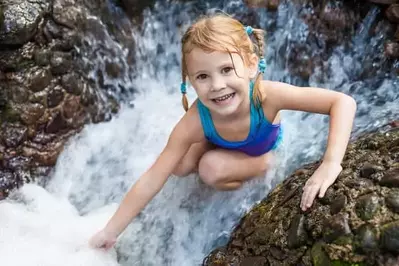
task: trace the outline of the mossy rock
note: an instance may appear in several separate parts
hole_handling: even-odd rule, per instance
[[[225,265],[230,265],[232,261],[241,261],[245,258],[262,255],[267,261],[273,261],[275,265],[355,266],[386,265],[396,257],[399,249],[399,215],[384,199],[399,189],[395,187],[399,182],[399,166],[398,162],[399,130],[394,128],[386,132],[376,132],[365,135],[349,145],[342,165],[344,169],[336,181],[328,190],[324,199],[316,199],[311,209],[303,213],[300,208],[301,191],[306,181],[318,167],[318,163],[309,164],[296,171],[281,184],[276,187],[269,195],[244,216],[239,224],[232,234],[229,242],[223,249],[223,256],[219,255],[218,263]],[[366,178],[362,169],[368,165],[373,165],[373,173]],[[212,252],[204,265],[212,265]],[[271,250],[276,250],[285,255],[278,258]],[[262,235],[267,235],[260,243],[258,238]],[[338,207],[335,200],[342,198]],[[220,263],[220,257],[225,260]]]

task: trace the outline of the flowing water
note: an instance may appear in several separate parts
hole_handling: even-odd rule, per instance
[[[264,78],[300,84],[301,80],[290,75],[287,69],[287,58],[293,44],[304,43],[308,34],[307,26],[298,17],[298,10],[283,2],[276,13],[269,13],[264,10],[248,10],[241,1],[216,1],[212,5],[204,1],[191,3],[157,3],[153,11],[145,10],[143,25],[140,29],[132,28],[132,36],[137,42],[135,71],[131,71],[126,60],[128,51],[119,44],[105,30],[102,40],[86,35],[86,43],[89,48],[81,50],[82,55],[93,68],[88,75],[95,79],[97,69],[103,69],[106,59],[126,67],[124,75],[116,80],[105,78],[104,83],[115,88],[135,88],[136,94],[112,92],[124,103],[120,112],[111,121],[93,125],[87,125],[79,135],[73,138],[59,158],[51,183],[44,189],[33,184],[25,186],[8,200],[0,203],[0,256],[2,265],[12,266],[21,265],[41,266],[56,265],[62,266],[81,265],[199,265],[204,257],[216,246],[226,243],[229,234],[241,215],[264,196],[292,170],[321,156],[326,142],[329,120],[324,116],[285,111],[283,115],[284,127],[284,142],[279,150],[275,166],[266,176],[250,182],[237,192],[217,192],[203,185],[195,174],[184,178],[171,177],[164,188],[126,230],[114,250],[104,252],[90,249],[87,245],[88,238],[106,223],[127,190],[152,163],[164,146],[170,132],[184,112],[180,104],[180,51],[179,40],[181,33],[194,18],[205,10],[213,13],[219,9],[239,17],[250,16],[269,31],[267,53],[268,66]],[[369,36],[369,29],[374,23],[379,9],[370,11],[352,40],[353,50],[338,46],[324,63],[326,71],[317,70],[310,79],[310,85],[323,87],[351,94],[358,102],[358,112],[354,127],[354,136],[381,126],[399,115],[399,89],[397,77],[379,71],[371,77],[359,78],[363,64],[372,60],[378,63],[377,51],[381,51],[385,34],[382,30],[377,36]],[[116,7],[115,20],[126,23],[126,18],[121,17]],[[195,99],[194,92],[189,88],[188,99]],[[91,20],[99,20],[94,15]]]

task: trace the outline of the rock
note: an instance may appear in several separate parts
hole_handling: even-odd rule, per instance
[[[258,256],[259,257],[249,257],[245,258],[241,261],[240,266],[263,266],[268,265],[267,262],[266,258]]]
[[[394,212],[399,213],[399,191],[391,191],[385,198],[386,205]]]
[[[311,209],[304,213],[299,210],[301,193],[291,193],[297,187],[301,188],[306,181],[312,174],[319,164],[315,162],[296,171],[281,184],[271,191],[267,197],[251,209],[232,233],[228,244],[223,247],[225,260],[222,265],[229,265],[228,262],[235,260],[240,261],[250,257],[264,257],[270,265],[285,265],[289,266],[306,265],[396,265],[389,262],[399,254],[399,228],[398,215],[396,211],[399,190],[395,187],[382,185],[360,176],[359,171],[363,169],[363,175],[383,175],[381,182],[397,184],[391,181],[396,179],[398,162],[390,147],[394,147],[399,140],[399,131],[391,130],[389,134],[376,132],[365,135],[349,145],[343,164],[346,166],[338,181],[330,189],[330,196],[328,200],[316,199]],[[202,265],[212,265],[212,258]],[[366,167],[366,162],[376,167]],[[373,143],[373,150],[370,149],[369,143]],[[241,245],[232,245],[233,242]]]
[[[399,221],[394,222],[390,223],[384,225],[381,229],[381,242],[382,248],[386,250],[387,251],[392,252],[397,255],[399,254]]]
[[[155,0],[144,1],[134,0],[121,0],[121,5],[123,9],[127,12],[129,16],[134,17],[135,17],[141,14],[141,13],[145,8],[153,6],[155,2]]]
[[[60,112],[57,112],[53,118],[49,121],[46,127],[46,133],[55,133],[66,128],[67,124],[64,118]]]
[[[57,106],[63,101],[64,97],[64,92],[61,86],[58,85],[50,90],[47,96],[47,107],[49,108],[53,108]]]
[[[34,104],[30,104],[22,105],[19,107],[21,116],[21,120],[27,125],[31,125],[36,123],[43,114],[44,114],[45,110],[44,106],[41,105],[36,103],[32,103]]]
[[[311,252],[311,254],[312,262],[314,266],[332,266],[331,262],[328,256],[323,249],[323,244],[321,243],[317,243],[312,247]]]
[[[76,95],[80,95],[82,93],[84,86],[83,82],[74,74],[72,73],[62,76],[61,83],[63,87],[68,93]]]
[[[346,214],[337,214],[326,220],[325,223],[323,233],[324,240],[330,243],[342,236],[345,236],[351,234],[351,230],[349,226],[348,219],[348,215]]]
[[[366,224],[366,225],[361,226],[358,230],[355,245],[358,251],[362,253],[367,254],[368,252],[372,252],[378,249],[378,243],[377,234],[375,228],[371,225]]]
[[[280,1],[281,0],[245,0],[246,4],[250,7],[264,7],[269,9],[270,10],[275,10],[278,8]]]
[[[23,103],[27,101],[29,97],[29,93],[28,90],[20,85],[11,85],[9,89],[11,92],[11,97],[10,97],[13,102],[19,104]]]
[[[307,234],[304,227],[305,219],[305,218],[303,214],[297,214],[299,215],[295,216],[290,226],[290,228],[288,234],[287,244],[289,248],[296,248],[301,246],[305,244],[307,239]]]
[[[43,0],[31,1],[20,1],[4,0],[1,4],[3,8],[3,21],[2,25],[0,32],[0,44],[11,45],[21,45],[25,43],[31,39],[35,34],[39,22],[46,12],[49,5],[47,1]]]
[[[393,22],[394,23],[399,23],[399,4],[394,4],[390,5],[388,9],[387,9],[385,13],[389,21]]]
[[[399,58],[399,43],[395,42],[391,42],[389,41],[385,43],[385,55],[390,58]]]
[[[370,178],[371,176],[379,171],[384,170],[381,167],[371,164],[367,162],[367,163],[364,164],[360,171],[360,176],[363,178]]]
[[[382,186],[393,187],[399,187],[399,168],[395,168],[397,169],[394,169],[387,171],[381,180],[380,183]]]
[[[52,76],[51,71],[47,68],[44,69],[40,68],[32,68],[28,74],[27,73],[27,77],[29,80],[29,89],[34,92],[38,92],[43,90],[48,86],[49,86],[53,77]]]
[[[51,72],[55,75],[60,75],[68,73],[72,66],[72,57],[69,53],[59,52],[54,52],[50,60],[51,70]]]
[[[77,4],[75,0],[54,0],[53,5],[53,18],[56,23],[64,26],[70,29],[74,29],[78,27],[78,25],[82,23],[83,19],[82,17],[81,10]]]
[[[399,2],[398,0],[367,0],[370,2],[378,4],[382,4],[389,5]]]
[[[78,112],[78,111],[80,108],[80,99],[78,96],[68,95],[65,100],[63,106],[62,105],[63,116],[67,119],[74,117]]]
[[[367,221],[373,218],[380,208],[380,205],[378,196],[374,194],[368,194],[358,198],[356,205],[356,212],[359,217],[364,220]]]
[[[10,125],[6,123],[3,126],[3,130],[2,139],[3,143],[8,147],[13,148],[17,147],[20,144],[27,138],[27,127],[23,125],[19,124],[14,124]]]
[[[333,202],[330,206],[330,213],[333,215],[338,213],[344,208],[347,203],[347,199],[346,195],[339,195]]]

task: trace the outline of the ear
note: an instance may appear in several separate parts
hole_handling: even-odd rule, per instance
[[[258,70],[258,60],[259,60],[257,56],[253,53],[249,55],[249,60],[248,64],[249,72],[249,76],[251,79],[255,78],[256,75]]]

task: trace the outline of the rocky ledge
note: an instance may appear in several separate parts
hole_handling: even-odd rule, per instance
[[[90,58],[84,58],[97,53],[88,49],[93,49],[87,39],[104,39],[103,36],[90,37],[94,34],[101,35],[105,29],[125,47],[131,47],[135,44],[126,29],[126,35],[121,34],[122,30],[116,30],[121,23],[116,26],[107,1],[53,0],[4,0],[0,5],[0,170],[0,199],[6,197],[9,190],[32,180],[37,176],[46,176],[53,166],[67,139],[81,129],[85,123],[105,121],[119,107],[112,93],[116,89],[104,84],[104,80],[114,80],[119,78],[124,69],[112,62],[105,61],[102,69]],[[129,65],[134,65],[131,49]],[[108,53],[105,47],[101,52],[103,57]],[[100,16],[102,21],[94,20],[93,16]],[[93,76],[88,74],[99,68]]]
[[[360,138],[349,146],[343,164],[344,169],[335,183],[328,190],[325,197],[317,200],[309,211],[301,212],[299,205],[303,185],[317,167],[319,163],[314,163],[296,171],[245,216],[234,231],[228,244],[213,251],[204,261],[204,265],[211,266],[224,265],[257,266],[280,265],[313,265],[317,266],[342,265],[381,265],[388,266],[399,265],[398,257],[399,253],[399,128],[393,128],[385,132],[369,134]]]

